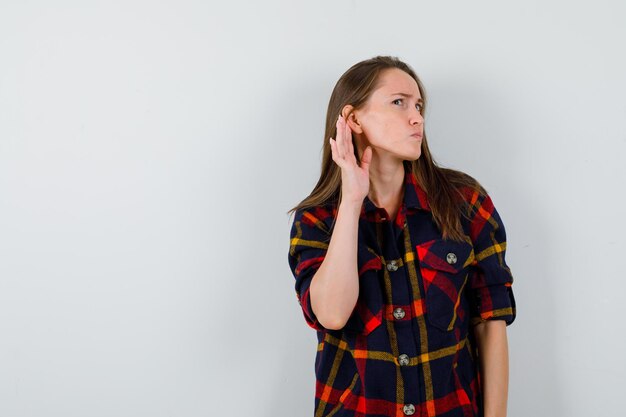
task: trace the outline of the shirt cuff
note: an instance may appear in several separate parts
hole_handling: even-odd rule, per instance
[[[473,313],[471,321],[473,325],[489,320],[504,320],[508,326],[516,319],[516,307],[515,300],[512,288],[510,284],[503,284],[505,285],[490,286],[474,289],[475,293],[477,310]]]

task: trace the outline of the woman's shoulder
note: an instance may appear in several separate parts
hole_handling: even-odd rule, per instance
[[[325,204],[309,205],[305,204],[300,206],[294,210],[295,214],[300,217],[305,216],[314,217],[320,220],[326,219],[330,217],[336,217],[337,213],[337,205],[332,203],[323,203]]]
[[[463,196],[464,200],[468,202],[487,195],[487,191],[476,178],[465,172],[448,168],[442,168],[449,181],[459,192]]]
[[[337,205],[332,203],[324,203],[326,204],[312,205],[305,205],[297,208],[294,212],[294,223],[299,222],[305,226],[318,229],[328,234],[330,234],[337,216]]]

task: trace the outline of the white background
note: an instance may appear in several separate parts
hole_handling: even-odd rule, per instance
[[[626,63],[624,50],[626,8],[621,1],[429,1],[142,1],[5,1],[0,1],[0,417],[201,416],[310,416],[313,411],[315,334],[304,322],[287,262],[291,218],[285,213],[310,193],[319,175],[324,118],[330,93],[339,76],[355,62],[380,54],[392,54],[408,62],[423,80],[430,100],[425,127],[431,148],[439,163],[470,173],[488,189],[508,230],[507,261],[514,274],[518,317],[508,329],[511,366],[509,416],[608,416],[622,413],[626,369],[624,323],[624,157],[626,153]]]

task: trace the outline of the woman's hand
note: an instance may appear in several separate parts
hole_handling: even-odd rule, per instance
[[[329,138],[331,148],[332,158],[341,168],[342,190],[342,200],[345,200],[357,203],[362,203],[369,190],[369,170],[372,154],[372,149],[368,145],[362,154],[360,168],[357,162],[352,141],[352,132],[346,121],[341,114],[337,121],[337,139]]]

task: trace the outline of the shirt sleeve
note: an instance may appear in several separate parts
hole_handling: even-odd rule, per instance
[[[471,308],[472,324],[497,319],[505,321],[507,326],[513,322],[516,316],[516,309],[515,300],[512,288],[513,276],[505,261],[506,243],[506,234],[504,225],[489,195],[480,195],[476,192],[470,201],[471,209],[471,215],[470,236],[473,242],[475,258],[474,269],[470,283],[473,303]]]
[[[295,280],[296,297],[302,309],[307,324],[315,330],[326,330],[319,322],[312,309],[309,289],[312,279],[325,257],[330,239],[330,233],[325,223],[319,219],[323,214],[321,210],[297,210],[294,219],[290,234],[290,244],[288,258],[289,265]]]

